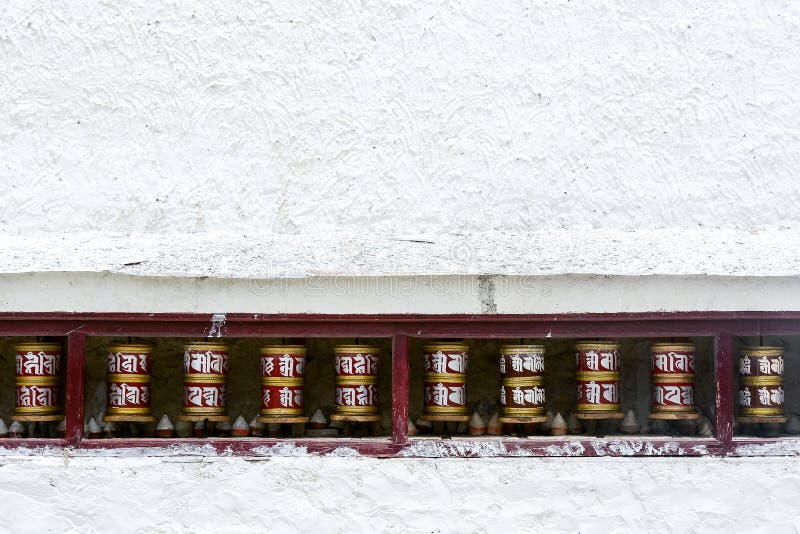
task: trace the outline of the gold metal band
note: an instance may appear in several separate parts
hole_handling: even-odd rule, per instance
[[[544,378],[541,374],[537,376],[527,377],[520,377],[502,378],[502,386],[512,387],[519,386],[536,386],[544,384]]]
[[[783,386],[783,378],[782,374],[777,376],[741,376],[742,385],[749,386]]]
[[[114,407],[107,407],[106,413],[111,414],[137,414],[148,415],[152,412],[150,407],[138,408]]]
[[[740,410],[741,415],[761,416],[764,415],[784,415],[784,410],[783,406],[774,408],[761,408],[741,407]]]
[[[60,377],[56,376],[17,376],[14,383],[18,386],[54,386],[60,384]]]
[[[580,403],[575,406],[575,411],[586,412],[597,412],[616,411],[620,410],[620,403],[610,404],[584,404]]]
[[[24,414],[34,414],[39,413],[44,414],[56,412],[59,412],[61,408],[60,403],[59,404],[50,406],[31,406],[15,407],[15,413]]]
[[[377,383],[377,377],[373,375],[360,375],[358,376],[337,376],[335,379],[335,385],[340,386],[376,385]]]
[[[333,409],[335,413],[346,414],[376,413],[380,412],[378,406],[337,406]]]
[[[297,356],[306,356],[306,345],[271,345],[260,348],[260,355],[280,355],[287,354]]]
[[[187,414],[202,415],[218,415],[223,414],[227,411],[225,407],[216,408],[208,407],[182,407],[182,412]]]
[[[783,356],[785,348],[776,346],[751,346],[742,348],[739,353],[741,357],[759,356]]]
[[[262,377],[261,384],[267,386],[303,386],[304,382],[304,378],[298,377],[291,378],[289,377]]]
[[[545,406],[530,408],[521,408],[501,407],[501,412],[503,415],[516,416],[532,416],[543,415],[545,412]]]
[[[427,406],[427,404],[424,408],[424,413],[437,413],[458,414],[465,415],[467,414],[467,410],[466,406]]]
[[[61,352],[63,346],[59,343],[45,343],[29,342],[27,343],[19,343],[14,346],[15,351],[24,353],[37,351],[50,352]]]
[[[340,355],[345,354],[364,354],[377,355],[380,351],[379,347],[372,346],[368,345],[339,345],[334,347],[334,354]]]
[[[262,408],[260,414],[263,415],[302,415],[303,411],[303,408],[270,408],[266,409]]]
[[[466,383],[466,374],[460,373],[434,373],[426,372],[424,375],[424,382],[429,383],[436,382],[459,383]]]
[[[650,352],[653,353],[669,352],[688,353],[695,353],[695,346],[691,343],[654,343],[650,345]]]
[[[499,352],[503,355],[512,354],[536,354],[544,356],[545,352],[545,345],[502,345]]]
[[[694,383],[695,379],[695,374],[657,374],[653,373],[651,377],[653,384],[660,384],[683,383]]]
[[[576,373],[576,380],[584,382],[591,381],[618,381],[620,376],[619,371],[580,371]]]
[[[663,405],[654,403],[651,407],[651,412],[677,412],[696,411],[696,407],[693,405]]]
[[[151,375],[141,374],[131,374],[113,373],[111,374],[107,374],[106,379],[107,382],[115,382],[138,383],[150,383],[151,379]]]
[[[223,384],[227,382],[227,375],[218,375],[196,374],[184,374],[184,383],[204,383],[219,384]]]
[[[139,344],[114,344],[109,346],[107,350],[111,353],[122,353],[145,354],[150,354],[153,349],[153,345],[148,343],[141,343]]]
[[[226,353],[226,355],[229,348],[228,344],[224,343],[204,342],[197,342],[193,343],[188,343],[184,345],[184,352],[189,351],[189,352],[198,351],[208,351]]]
[[[427,354],[440,352],[447,353],[462,353],[468,351],[468,345],[459,343],[435,343],[433,344],[425,345],[423,348],[423,352]]]
[[[615,341],[582,341],[575,344],[575,351],[598,350],[618,350],[619,347],[619,343]]]

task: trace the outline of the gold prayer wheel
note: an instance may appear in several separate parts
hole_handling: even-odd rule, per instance
[[[380,419],[378,400],[378,361],[379,347],[364,345],[341,345],[334,348],[336,377],[335,382],[335,406],[333,415],[340,418],[349,417],[354,420],[361,418],[365,420]]]
[[[304,368],[306,349],[304,345],[265,346],[261,350],[261,367],[262,371],[261,388],[262,396],[261,417],[279,419],[294,418],[293,421],[299,421],[299,417],[303,416],[304,406],[303,400],[304,390]]]
[[[767,346],[754,346],[741,349],[739,363],[740,382],[739,397],[740,415],[747,417],[773,417],[782,418],[784,414],[784,390],[783,386],[784,352],[783,347]]]
[[[151,363],[152,345],[147,343],[110,344],[107,354],[107,371],[106,380],[107,400],[106,415],[104,421],[150,422],[156,419],[151,413]]]
[[[675,413],[689,414],[696,413],[694,401],[695,366],[695,346],[691,343],[653,343],[650,347],[652,370],[651,376],[652,392],[651,414],[657,417],[661,414]]]
[[[15,346],[16,376],[15,380],[16,394],[16,405],[12,419],[20,421],[57,421],[63,419],[61,412],[62,348],[60,343],[40,343],[20,343]]]
[[[422,418],[429,420],[451,420],[460,421],[469,419],[466,403],[466,377],[468,358],[468,345],[461,343],[433,343],[424,347],[424,406]]]
[[[197,342],[184,345],[184,397],[181,418],[185,420],[228,420],[226,413],[226,403],[228,360],[228,345],[223,343]]]
[[[577,399],[575,410],[577,416],[592,415],[621,416],[621,410],[619,390],[619,346],[617,342],[611,341],[586,341],[575,344]]]
[[[500,368],[502,383],[500,391],[501,411],[501,416],[505,418],[516,418],[535,417],[545,415],[544,360],[545,347],[541,345],[505,345],[501,347]]]

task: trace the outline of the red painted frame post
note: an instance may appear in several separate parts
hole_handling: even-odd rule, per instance
[[[82,333],[70,333],[67,337],[66,397],[65,409],[66,427],[65,435],[67,444],[78,447],[83,437],[84,392],[86,335]]]
[[[407,335],[397,334],[393,336],[392,365],[392,440],[394,444],[402,445],[407,442],[408,427],[409,381],[408,339]]]
[[[730,450],[733,434],[733,413],[734,409],[733,370],[732,337],[730,333],[720,333],[715,336],[714,348],[715,352],[716,410],[715,434],[726,453]]]

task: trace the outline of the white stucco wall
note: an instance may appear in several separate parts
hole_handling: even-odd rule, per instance
[[[121,458],[65,457],[0,459],[0,498],[8,531],[39,533],[56,527],[59,532],[354,532],[588,532],[795,532],[800,526],[800,506],[796,501],[800,472],[781,458],[752,459],[502,459],[442,460],[419,459],[385,460],[358,458],[264,458],[258,459],[185,457],[169,458]]]
[[[797,91],[800,81],[800,6],[795,2],[642,3],[638,1],[447,3],[431,1],[293,2],[244,1],[9,2],[0,6],[0,273],[2,311],[494,312],[639,311],[690,309],[797,309],[800,137]],[[358,458],[76,458],[53,450],[48,456],[10,456],[0,459],[0,528],[16,531],[253,531],[253,524],[264,530],[503,531],[796,531],[798,474],[793,459],[587,459],[381,460]],[[328,285],[313,296],[288,281],[289,296],[264,296],[264,279],[334,276],[468,275],[465,292],[441,295],[424,280],[413,297],[391,298],[372,292],[344,298]],[[535,295],[496,292],[491,300],[477,275],[532,275]]]
[[[317,233],[440,238],[444,235],[579,230],[569,243],[591,240],[591,230],[624,231],[718,227],[748,232],[761,228],[796,229],[800,143],[796,89],[800,83],[800,8],[796,2],[650,3],[617,0],[603,3],[556,2],[445,3],[429,1],[304,2],[224,1],[98,3],[89,1],[34,3],[13,0],[0,7],[0,155],[0,230],[10,234],[53,232],[226,233],[258,242],[260,235],[294,235],[297,243],[313,243]],[[69,245],[49,244],[51,255],[70,255]]]

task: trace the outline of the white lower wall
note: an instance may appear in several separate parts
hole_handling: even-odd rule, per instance
[[[796,532],[800,527],[798,496],[800,469],[794,461],[768,458],[746,459],[651,458],[481,459],[392,459],[309,457],[247,459],[222,457],[121,458],[99,457],[64,457],[7,457],[0,459],[0,498],[4,526],[8,531],[37,533],[53,530],[73,532],[295,532],[681,532]]]

